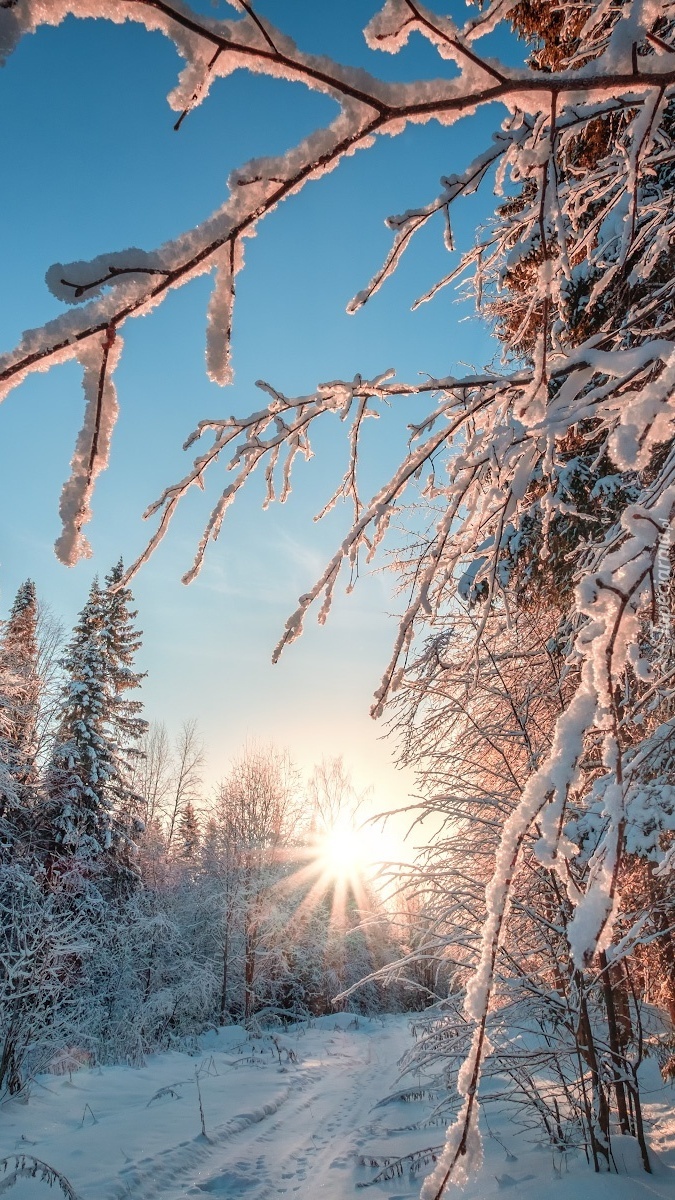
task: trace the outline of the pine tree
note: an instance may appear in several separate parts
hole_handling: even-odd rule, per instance
[[[48,775],[48,817],[55,854],[75,855],[84,860],[94,861],[111,849],[114,839],[114,821],[109,785],[116,775],[116,766],[112,747],[107,733],[108,701],[105,658],[101,643],[101,630],[104,619],[104,604],[100,587],[96,578],[74,631],[63,664],[66,675],[63,693],[62,714]]]
[[[26,830],[27,812],[35,803],[36,774],[35,765],[35,731],[40,686],[37,664],[37,600],[33,581],[27,580],[18,590],[8,620],[4,623],[0,637],[0,857],[15,855],[17,840]]]
[[[140,815],[143,802],[134,785],[135,769],[143,752],[139,744],[147,732],[148,723],[141,715],[143,707],[141,700],[129,699],[128,693],[140,687],[145,674],[133,670],[135,656],[141,645],[141,633],[133,624],[138,613],[130,607],[133,602],[131,590],[120,585],[125,571],[121,558],[105,578],[105,590],[102,594],[102,620],[100,634],[101,649],[103,657],[107,700],[106,729],[116,766],[115,776],[109,787],[113,795],[117,822],[124,841],[130,848],[143,825]]]

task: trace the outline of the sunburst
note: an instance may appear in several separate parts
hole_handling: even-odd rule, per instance
[[[374,882],[379,863],[396,857],[393,839],[384,835],[381,829],[371,824],[356,827],[347,819],[341,819],[330,828],[315,833],[301,852],[302,864],[285,879],[283,887],[303,894],[296,910],[296,918],[307,915],[320,906],[330,903],[330,925],[336,928],[344,928],[350,924],[357,913],[363,914],[372,909],[376,889]]]

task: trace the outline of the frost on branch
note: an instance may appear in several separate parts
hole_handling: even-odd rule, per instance
[[[170,273],[162,264],[160,257],[136,248],[131,248],[125,251],[99,255],[95,259],[67,264],[54,263],[46,273],[46,282],[49,289],[56,298],[71,304],[93,299],[103,294],[104,290],[115,286],[121,282],[138,281],[145,276],[165,276]]]
[[[56,555],[68,566],[82,558],[91,556],[91,549],[81,529],[91,518],[90,503],[96,477],[108,464],[111,439],[118,412],[116,391],[111,377],[121,352],[121,339],[116,336],[114,328],[110,328],[100,337],[90,339],[79,348],[77,356],[83,368],[83,386],[85,398],[84,423],[78,438],[71,466],[71,474],[62,491],[59,509],[64,529],[56,544]]]
[[[208,310],[207,325],[207,346],[206,353],[207,373],[213,381],[223,386],[232,382],[231,351],[232,317],[235,289],[234,281],[236,257],[234,244],[231,240],[223,248],[218,257],[219,260],[215,270],[215,279]],[[239,259],[243,258],[240,252]]]

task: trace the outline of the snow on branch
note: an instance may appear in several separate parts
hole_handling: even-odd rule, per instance
[[[86,401],[84,423],[78,438],[72,464],[71,476],[63,488],[60,503],[60,513],[64,531],[56,543],[56,554],[67,566],[91,554],[89,545],[81,530],[91,518],[90,502],[96,477],[107,466],[112,435],[118,412],[116,391],[111,377],[121,353],[122,345],[114,326],[109,326],[101,337],[89,339],[78,348],[77,357],[83,367],[83,387]]]
[[[654,53],[629,66],[614,53],[611,72],[587,70],[556,75],[509,70],[479,56],[472,47],[481,30],[473,21],[463,31],[410,0],[387,4],[365,32],[371,47],[396,50],[415,28],[431,40],[442,58],[451,57],[459,69],[458,78],[399,84],[385,83],[364,72],[301,52],[292,41],[256,14],[250,4],[240,5],[241,16],[231,22],[199,16],[184,4],[145,0],[57,0],[47,7],[32,0],[21,0],[0,10],[0,46],[6,55],[23,35],[43,24],[59,25],[67,15],[136,21],[170,38],[187,65],[169,101],[182,116],[206,97],[211,79],[242,67],[306,85],[329,95],[340,104],[339,117],[280,158],[252,162],[231,176],[229,200],[203,224],[153,251],[127,250],[102,254],[87,263],[54,264],[46,275],[54,295],[80,308],[25,334],[17,349],[0,357],[0,398],[29,374],[79,355],[79,346],[121,327],[128,318],[147,313],[171,291],[205,272],[215,271],[217,280],[209,313],[207,372],[220,383],[231,379],[229,344],[235,275],[242,265],[241,238],[252,234],[258,221],[311,179],[331,170],[345,155],[370,145],[375,134],[399,132],[407,123],[433,119],[446,123],[498,99],[518,113],[547,111],[551,96],[558,97],[558,110],[592,99],[617,102],[641,124],[637,158],[647,161],[657,119],[675,82],[675,64]],[[396,233],[393,250],[373,282],[352,301],[352,312],[362,305],[391,273],[413,234],[437,211],[446,215],[446,243],[451,244],[448,215],[452,200],[475,189],[493,164],[517,144],[525,162],[534,135],[525,123],[515,133],[497,134],[494,146],[482,153],[464,174],[444,181],[444,193],[429,206],[390,221]],[[86,551],[71,530],[69,557]],[[540,138],[537,160],[552,152]]]

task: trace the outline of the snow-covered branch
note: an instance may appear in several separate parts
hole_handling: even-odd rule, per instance
[[[137,21],[171,39],[187,63],[168,101],[182,115],[206,98],[211,81],[242,67],[322,91],[339,103],[339,116],[280,158],[252,161],[231,175],[228,199],[207,221],[153,251],[132,249],[101,254],[89,262],[52,265],[46,278],[55,296],[78,308],[24,335],[19,345],[0,359],[0,396],[31,374],[72,358],[91,358],[101,340],[107,345],[128,318],[149,312],[172,290],[207,272],[216,272],[207,330],[207,367],[210,377],[222,384],[231,381],[230,340],[235,275],[243,267],[243,238],[252,234],[258,221],[307,182],[334,168],[344,156],[370,146],[375,135],[399,133],[410,122],[437,120],[446,124],[498,100],[512,113],[505,128],[464,173],[444,180],[441,196],[426,207],[389,219],[396,240],[382,269],[350,305],[352,312],[366,302],[394,269],[415,232],[437,213],[444,213],[447,245],[451,246],[449,207],[458,196],[472,193],[499,159],[504,169],[520,160],[515,178],[555,158],[555,141],[606,107],[631,118],[641,134],[630,170],[635,180],[638,161],[646,165],[656,143],[656,126],[675,81],[675,65],[663,50],[629,60],[605,49],[600,59],[578,71],[547,72],[509,69],[477,54],[475,43],[494,20],[470,21],[463,31],[418,4],[388,2],[365,30],[371,49],[396,51],[415,29],[431,40],[442,58],[455,63],[456,77],[416,83],[385,83],[361,70],[343,67],[331,59],[308,55],[245,4],[239,18],[229,21],[202,17],[183,4],[151,0],[59,0],[47,9],[28,0],[0,10],[0,45],[8,52],[22,35],[44,24],[59,25],[67,15]],[[89,514],[88,501],[95,472],[81,466],[79,448],[61,511],[67,526],[56,550],[69,563],[87,550],[80,527]],[[558,115],[555,134],[546,136],[545,119],[553,97]],[[519,238],[519,255],[526,253],[527,239]],[[88,499],[69,496],[83,487]],[[629,245],[624,236],[621,262]],[[96,469],[106,464],[102,454]]]

